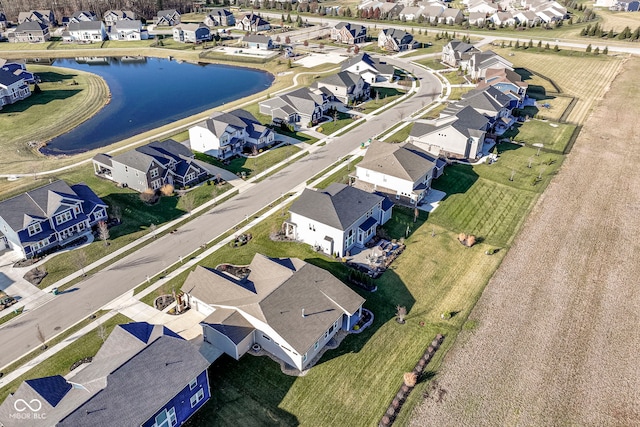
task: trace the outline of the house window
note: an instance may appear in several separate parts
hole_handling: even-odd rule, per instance
[[[197,386],[198,382],[198,380],[196,376],[189,384],[189,389],[192,390]]]
[[[155,190],[161,187],[161,180],[159,179],[151,182],[151,187],[154,191]]]
[[[309,225],[309,229],[313,231],[315,231],[315,225],[314,225],[310,223]]]
[[[155,168],[150,171],[150,176],[151,178],[155,178],[159,175],[158,168]]]
[[[72,214],[70,210],[68,210],[57,216],[55,217],[56,223],[57,225],[61,224],[72,219]]]
[[[155,417],[155,422],[153,427],[175,427],[177,424],[177,420],[174,406],[168,410],[166,409]]]
[[[190,403],[192,408],[197,405],[200,401],[204,399],[204,392],[202,388],[200,389],[199,389],[197,393],[190,398]]]
[[[80,208],[79,206],[75,206],[74,208],[74,212],[77,214],[81,213],[80,212]]]
[[[314,350],[317,350],[319,346],[319,340],[315,342],[314,346]]]
[[[28,230],[29,237],[42,231],[42,228],[40,223],[36,223],[29,225]]]
[[[185,182],[189,182],[195,180],[196,178],[196,173],[192,172],[192,173],[187,174],[185,178]]]
[[[307,354],[306,352],[303,356],[303,362],[306,362],[307,358]]]
[[[125,172],[128,172],[128,166],[125,166],[124,168]]]

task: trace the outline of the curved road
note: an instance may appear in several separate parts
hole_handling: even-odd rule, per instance
[[[193,220],[173,234],[168,234],[76,285],[73,290],[55,297],[43,305],[23,314],[0,327],[0,343],[4,343],[0,355],[0,368],[41,344],[36,337],[36,323],[40,326],[46,338],[59,333],[143,282],[147,276],[153,276],[178,260],[179,256],[188,254],[242,221],[246,215],[251,215],[307,180],[356,148],[364,141],[374,137],[430,103],[441,94],[441,83],[437,78],[422,68],[394,59],[387,60],[413,73],[420,82],[417,93],[398,105],[376,116],[342,136],[334,138],[331,142],[260,183],[252,185],[249,189]]]

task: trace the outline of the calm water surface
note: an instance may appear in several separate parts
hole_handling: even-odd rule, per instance
[[[273,76],[268,73],[245,68],[211,64],[199,65],[156,58],[102,58],[98,61],[55,59],[54,66],[91,72],[104,78],[110,89],[112,97],[110,102],[96,115],[71,131],[51,140],[41,151],[46,154],[73,154],[105,146],[135,135],[263,90],[272,84]]]

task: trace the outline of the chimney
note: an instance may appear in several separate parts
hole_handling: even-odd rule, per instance
[[[302,308],[302,317],[305,318],[305,310],[306,309]]]

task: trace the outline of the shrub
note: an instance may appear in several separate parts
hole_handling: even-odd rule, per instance
[[[165,196],[172,196],[174,192],[174,186],[170,184],[166,184],[162,186],[160,190],[162,195]]]
[[[155,199],[155,191],[149,188],[141,193],[140,194],[140,198],[142,202],[147,203],[152,203]]]
[[[413,387],[416,385],[417,381],[417,374],[413,372],[405,372],[403,376],[404,384],[409,387]]]
[[[476,238],[474,235],[470,235],[467,237],[466,244],[468,247],[472,247],[476,242]]]

